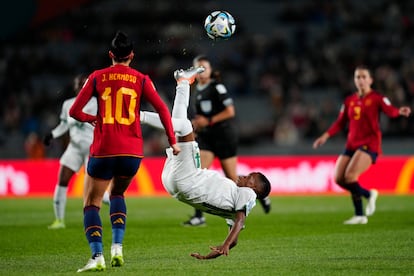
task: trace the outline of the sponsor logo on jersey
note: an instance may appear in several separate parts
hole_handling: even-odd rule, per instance
[[[209,101],[205,100],[207,101],[201,101],[200,104],[201,110],[205,113],[210,113],[212,109],[212,105],[211,101],[207,100]]]

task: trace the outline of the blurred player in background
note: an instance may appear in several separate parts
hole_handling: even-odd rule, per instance
[[[143,144],[139,113],[142,98],[147,100],[159,114],[167,135],[169,143],[174,149],[176,155],[180,150],[176,143],[169,110],[157,92],[150,78],[142,73],[130,67],[134,55],[132,42],[124,32],[117,32],[111,44],[109,55],[112,60],[112,66],[94,72],[89,76],[70,110],[70,115],[78,120],[95,124],[94,136],[90,151],[90,155],[88,163],[84,196],[84,226],[85,234],[91,250],[92,256],[84,267],[77,272],[92,271],[103,271],[106,267],[103,253],[102,234],[102,224],[99,212],[103,196],[110,183],[110,215],[112,231],[111,260],[111,266],[122,266],[124,262],[122,249],[126,225],[127,211],[124,194],[137,172],[143,157]],[[91,115],[83,112],[83,108],[94,95],[97,97],[98,107],[97,115]]]
[[[178,70],[173,73],[177,81],[176,92],[172,114],[174,130],[178,137],[179,145],[182,150],[178,155],[173,155],[173,148],[166,149],[167,157],[162,174],[162,181],[165,188],[173,197],[202,211],[225,218],[229,228],[229,232],[222,245],[210,247],[211,251],[206,255],[192,252],[191,256],[200,259],[210,259],[229,254],[230,249],[236,246],[239,233],[244,227],[244,221],[256,203],[257,198],[262,199],[268,196],[271,189],[269,180],[262,174],[258,172],[253,172],[246,176],[238,176],[234,181],[213,170],[201,169],[200,162],[200,152],[193,132],[192,123],[188,120],[187,111],[190,95],[190,85],[194,80],[196,75],[205,69],[201,67],[193,67],[187,70]],[[151,112],[142,112],[141,121],[155,127],[162,128],[158,114]]]
[[[69,131],[69,142],[63,154],[60,159],[60,166],[58,176],[58,182],[55,187],[53,202],[55,221],[47,227],[50,229],[58,229],[65,228],[65,221],[64,223],[68,186],[69,182],[74,174],[79,171],[83,164],[86,167],[89,154],[89,148],[92,142],[93,136],[93,126],[88,123],[83,123],[76,120],[69,116],[69,110],[75,100],[75,96],[64,101],[60,115],[60,123],[44,137],[43,141],[46,146],[50,145],[51,140],[60,137]],[[86,76],[78,75],[73,79],[73,89],[77,95],[86,79]],[[95,115],[97,111],[97,105],[96,98],[93,97],[87,104],[83,110],[87,113]],[[109,203],[109,196],[107,192],[104,197],[104,202]]]
[[[373,215],[376,208],[376,201],[378,193],[375,189],[369,190],[362,187],[358,182],[359,176],[363,173],[373,164],[375,164],[377,157],[381,152],[381,132],[379,122],[381,111],[391,118],[402,116],[408,117],[412,110],[406,106],[398,108],[392,105],[387,98],[371,88],[373,81],[372,75],[369,69],[365,66],[357,66],[354,72],[354,81],[357,91],[346,98],[341,108],[338,118],[325,133],[315,140],[312,147],[316,148],[322,145],[331,137],[346,127],[349,127],[345,150],[338,158],[336,164],[334,177],[337,184],[351,193],[354,210],[354,216],[344,222],[344,224],[366,224],[368,220],[367,216]],[[368,201],[364,214],[362,201],[362,197],[366,198]]]
[[[195,58],[192,66],[197,67],[201,66],[205,68],[204,72],[196,76],[195,108],[192,122],[196,135],[196,139],[200,147],[201,163],[201,168],[210,168],[216,156],[218,158],[225,176],[235,181],[237,180],[237,159],[238,137],[237,128],[234,119],[236,114],[233,101],[226,88],[221,82],[219,71],[213,71],[210,61],[206,56],[200,55]],[[205,224],[205,218],[201,210],[195,208],[195,213],[189,220],[184,222],[183,225],[188,226],[200,226]],[[271,207],[270,199],[267,197],[260,200],[266,214],[269,212]]]
[[[35,159],[33,160],[40,159],[44,159],[46,154],[45,153],[45,146],[42,142],[42,139],[37,132],[33,131],[31,131],[26,138],[24,142],[24,145],[28,160],[29,159]]]

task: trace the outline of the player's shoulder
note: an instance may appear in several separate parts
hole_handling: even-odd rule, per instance
[[[369,99],[371,99],[371,101],[379,103],[384,101],[388,104],[390,104],[390,102],[387,96],[380,92],[375,90],[372,90],[369,94]]]
[[[243,201],[247,202],[247,204],[252,204],[249,209],[253,208],[255,204],[254,204],[257,198],[257,194],[256,193],[252,188],[248,187],[237,187],[238,189],[238,198]]]
[[[108,71],[110,67],[108,67],[104,68],[98,69],[94,71],[90,74],[88,78],[93,78],[98,75],[100,75]]]
[[[384,94],[376,90],[372,90],[370,94],[372,97],[376,97],[381,98],[386,97]]]
[[[134,75],[138,77],[145,78],[143,77],[148,77],[148,75],[141,71],[135,68],[128,66],[124,66],[126,67],[122,67],[122,70],[129,74]]]
[[[214,82],[213,84],[212,82],[212,85],[219,94],[225,94],[227,93],[227,89],[225,85],[222,83],[218,82]]]
[[[351,93],[346,96],[345,95],[344,103],[346,104],[356,99],[357,99],[358,95],[357,96],[357,92],[352,92],[354,93]]]
[[[151,84],[152,82],[152,81],[151,77],[147,74],[134,68],[127,66],[125,69],[125,73],[135,76],[136,80],[135,82],[136,84],[140,84],[144,82],[149,81]]]

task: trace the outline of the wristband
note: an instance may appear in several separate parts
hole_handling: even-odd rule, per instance
[[[214,124],[212,120],[212,117],[210,117],[209,116],[208,121],[209,124],[207,125],[212,126]]]

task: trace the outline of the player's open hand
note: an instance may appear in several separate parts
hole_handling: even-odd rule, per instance
[[[197,252],[198,253],[192,253],[189,255],[197,259],[202,260],[213,259],[218,257],[222,255],[221,254],[211,251],[213,252],[211,252],[207,255],[201,255],[201,254]]]
[[[218,254],[228,256],[229,252],[229,250],[230,250],[228,246],[221,245],[219,246],[210,246],[210,248],[213,252],[217,252]]]
[[[227,247],[227,251],[222,249],[224,248],[221,246],[210,246],[211,252],[207,255],[202,255],[199,253],[191,253],[190,256],[194,257],[194,258],[202,260],[207,259],[211,259],[216,258],[222,255],[228,255],[228,253],[229,249]]]
[[[322,140],[324,139],[319,138],[315,140],[313,144],[313,148],[315,149],[319,147],[325,143],[326,142]]]
[[[325,133],[315,140],[313,144],[313,148],[315,149],[319,147],[324,144],[325,144],[329,137],[329,134],[325,132]]]

